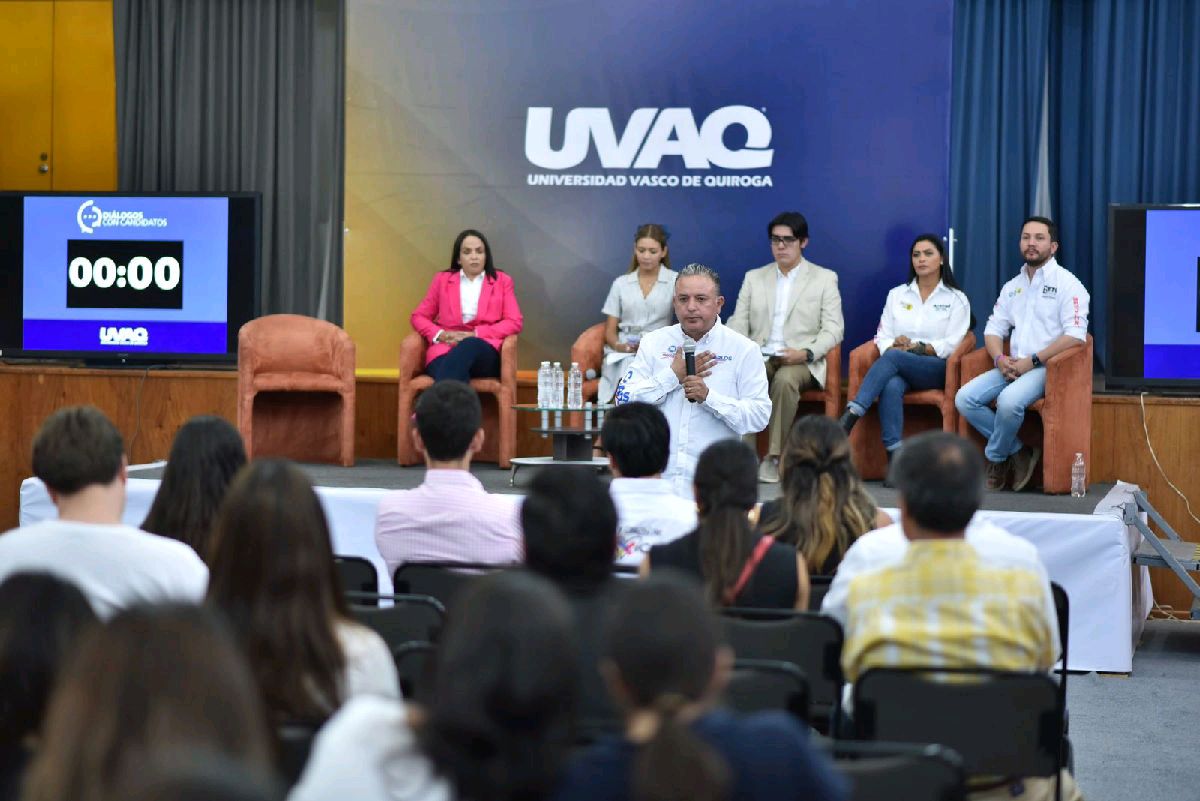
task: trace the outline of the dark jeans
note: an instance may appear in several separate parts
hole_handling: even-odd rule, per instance
[[[498,377],[500,372],[500,356],[498,351],[486,341],[478,337],[470,337],[455,346],[447,353],[435,359],[427,365],[426,372],[435,382],[445,380],[457,380],[466,383],[472,378]]]
[[[869,369],[854,399],[847,405],[861,416],[878,400],[883,444],[889,452],[900,446],[903,428],[903,396],[907,391],[944,388],[946,360],[935,356],[918,355],[895,348],[889,348]]]

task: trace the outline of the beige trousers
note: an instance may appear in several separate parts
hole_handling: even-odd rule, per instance
[[[806,390],[820,388],[806,364],[775,366],[773,361],[767,361],[766,368],[772,411],[768,426],[768,455],[778,457],[781,453],[783,444],[794,422],[801,393]]]

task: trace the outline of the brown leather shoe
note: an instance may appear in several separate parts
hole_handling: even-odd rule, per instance
[[[1014,491],[1021,491],[1030,483],[1041,454],[1041,448],[1031,448],[1024,444],[1021,449],[1009,458],[1012,465],[1012,487]]]
[[[1010,460],[1006,460],[1002,462],[986,462],[986,489],[994,491],[1004,490],[1008,482],[1010,470]]]

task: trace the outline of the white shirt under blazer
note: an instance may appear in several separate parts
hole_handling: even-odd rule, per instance
[[[685,398],[682,385],[670,367],[676,352],[689,338],[677,323],[643,336],[636,355],[617,388],[616,403],[642,401],[658,406],[670,425],[671,450],[669,464],[663,477],[671,481],[676,494],[691,497],[690,484],[698,457],[713,442],[759,432],[767,426],[771,411],[765,368],[759,348],[753,341],[730,329],[717,320],[713,328],[695,343],[697,352],[710,351],[717,357],[705,382],[709,391],[705,401],[692,403]]]
[[[968,331],[970,319],[970,305],[966,295],[961,290],[948,288],[941,281],[923,302],[915,279],[910,283],[898,286],[889,291],[874,340],[881,354],[891,348],[896,337],[905,336],[914,342],[923,342],[931,346],[939,358],[948,358]]]
[[[1044,348],[1064,334],[1086,342],[1090,296],[1080,281],[1052,257],[1029,279],[1025,264],[1017,275],[1003,286],[986,326],[984,334],[1010,338],[1010,356],[1024,358]]]

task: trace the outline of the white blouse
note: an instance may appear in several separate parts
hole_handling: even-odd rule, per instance
[[[602,309],[604,315],[618,318],[620,326],[628,326],[640,329],[643,334],[670,325],[673,318],[673,294],[677,273],[664,266],[660,266],[656,282],[649,295],[643,296],[636,271],[621,276],[614,280]]]
[[[947,358],[959,344],[969,328],[970,306],[966,295],[960,290],[947,288],[941,281],[923,302],[915,280],[910,283],[893,288],[888,294],[876,335],[874,339],[881,353],[889,349],[896,338],[902,335],[915,342],[925,342],[932,347],[939,358]]]

